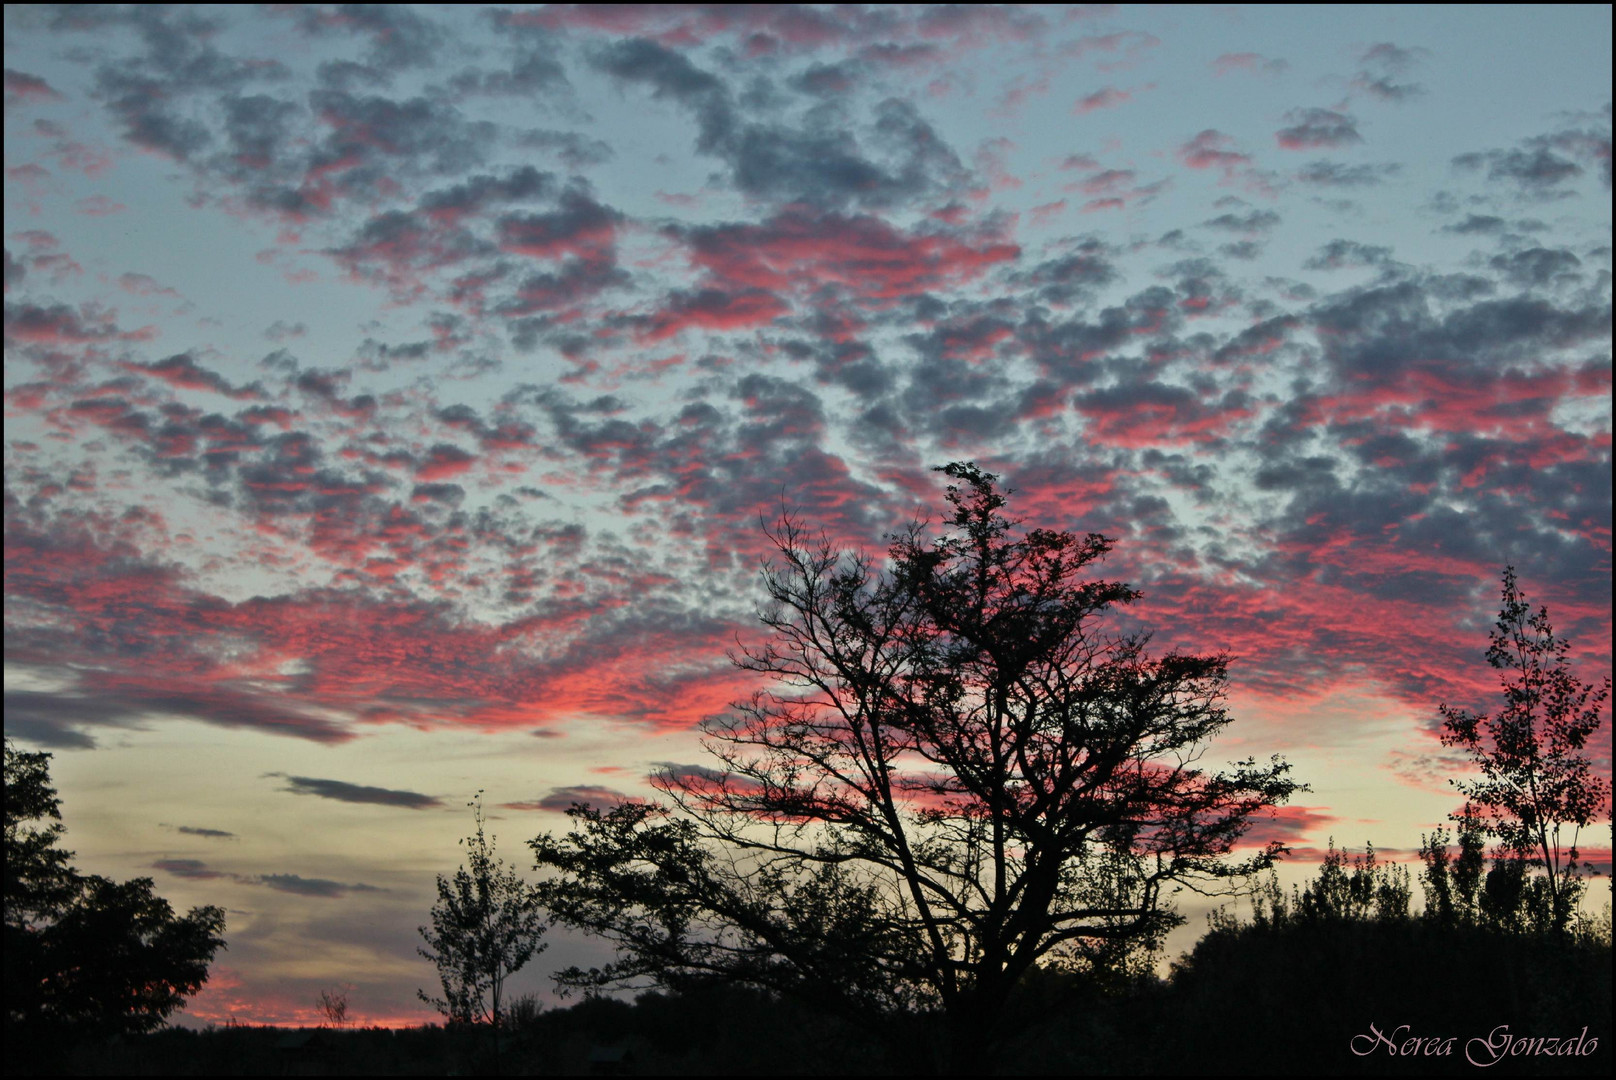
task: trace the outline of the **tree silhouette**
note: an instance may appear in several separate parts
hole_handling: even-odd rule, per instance
[[[1096,534],[1020,528],[991,474],[960,462],[941,469],[950,479],[944,535],[928,541],[920,521],[892,540],[884,570],[865,555],[839,552],[788,514],[769,534],[779,556],[763,570],[771,641],[734,659],[775,684],[705,729],[720,769],[671,768],[653,780],[674,806],[574,807],[571,833],[532,840],[538,865],[557,871],[540,889],[555,919],[614,941],[618,958],[603,968],[558,973],[562,986],[683,985],[714,977],[787,992],[873,1026],[915,1007],[945,1017],[952,1067],[977,1067],[1015,1022],[1007,1007],[1018,983],[1036,964],[1093,972],[1127,967],[1179,922],[1163,890],[1244,874],[1271,864],[1278,843],[1239,861],[1227,857],[1254,817],[1297,790],[1279,758],[1213,775],[1194,766],[1209,739],[1231,721],[1223,706],[1227,656],[1174,653],[1150,659],[1145,634],[1101,632],[1100,617],[1141,595],[1127,585],[1085,576],[1114,542]]]
[[[475,808],[476,833],[460,842],[468,848],[469,866],[460,866],[452,879],[437,875],[438,900],[432,909],[432,925],[419,927],[428,947],[417,951],[437,966],[444,997],[435,999],[418,990],[420,999],[434,1006],[453,1023],[489,1023],[497,1030],[501,1023],[501,1004],[505,980],[546,947],[538,941],[546,929],[534,888],[494,854],[494,843],[486,837],[481,791],[469,805]]]
[[[1455,856],[1448,855],[1448,830],[1440,826],[1428,837],[1422,834],[1420,856],[1424,865],[1421,875],[1426,904],[1426,917],[1444,925],[1470,925],[1476,923],[1483,909],[1479,900],[1484,874],[1485,833],[1473,815],[1466,813],[1459,816],[1457,835],[1459,850]]]
[[[1609,675],[1599,687],[1580,681],[1568,666],[1569,643],[1554,633],[1545,605],[1534,613],[1519,589],[1513,566],[1503,573],[1503,603],[1485,657],[1499,673],[1506,704],[1493,717],[1441,704],[1443,744],[1467,750],[1481,771],[1480,780],[1452,782],[1468,800],[1461,817],[1473,817],[1510,852],[1545,869],[1538,888],[1546,890],[1549,922],[1557,929],[1566,928],[1584,888],[1576,844],[1579,831],[1609,806],[1609,783],[1593,773],[1583,747],[1599,726],[1612,687]]]
[[[209,963],[223,943],[224,911],[216,906],[194,908],[184,917],[176,916],[167,901],[155,895],[151,878],[120,883],[101,876],[80,874],[69,864],[73,854],[61,848],[60,800],[49,781],[49,754],[20,752],[7,740],[4,746],[4,957],[7,1030],[27,1034],[61,1026],[111,1033],[150,1031],[206,983]]]
[[[328,1025],[341,1029],[348,1023],[348,991],[340,988],[334,989],[322,989],[316,997],[316,1006]]]

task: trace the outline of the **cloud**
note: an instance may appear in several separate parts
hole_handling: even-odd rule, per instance
[[[1078,115],[1084,115],[1091,112],[1116,106],[1129,101],[1133,93],[1110,87],[1105,87],[1079,99],[1073,106],[1073,112]]]
[[[418,479],[424,482],[438,481],[466,473],[479,458],[451,444],[440,443],[432,447],[424,459],[415,466],[415,474]]]
[[[51,102],[64,100],[63,95],[50,86],[44,78],[7,67],[4,71],[4,93],[6,109],[39,102]]]
[[[1454,158],[1454,164],[1462,168],[1474,170],[1486,165],[1489,179],[1512,181],[1525,191],[1541,195],[1548,194],[1566,180],[1581,174],[1583,170],[1577,164],[1541,147],[1529,151],[1518,150],[1465,154]]]
[[[96,744],[92,736],[79,729],[80,725],[100,725],[133,726],[129,712],[118,704],[96,700],[26,690],[7,690],[3,696],[7,729],[13,735],[44,746],[63,748],[93,748]]]
[[[141,728],[158,716],[179,714],[227,727],[247,726],[324,742],[343,741],[350,737],[338,726],[224,686],[191,692],[173,690],[164,678],[106,672],[86,676],[75,692],[7,691],[8,722],[30,733],[28,737],[51,745],[85,747],[95,745],[92,737],[80,728],[97,726]],[[13,655],[32,655],[25,646],[14,650]],[[8,578],[8,585],[22,586],[16,576]]]
[[[655,778],[663,778],[671,780],[692,779],[715,781],[721,778],[726,774],[707,765],[661,761],[652,763],[654,771],[651,775]]]
[[[1421,48],[1403,48],[1389,42],[1382,42],[1369,47],[1359,58],[1361,68],[1352,81],[1353,87],[1382,100],[1395,103],[1402,103],[1427,93],[1420,83],[1395,81],[1419,65],[1429,52]]]
[[[380,892],[377,887],[361,883],[350,884],[322,878],[306,878],[292,873],[246,874],[227,872],[214,869],[201,860],[182,858],[160,859],[151,864],[152,868],[187,880],[224,880],[243,885],[262,887],[294,895],[323,899],[338,899],[352,892]]]
[[[651,87],[653,98],[671,101],[692,113],[698,124],[697,152],[722,158],[729,166],[732,183],[743,193],[784,203],[804,202],[836,209],[853,203],[870,208],[892,206],[962,185],[966,175],[959,159],[912,104],[893,97],[876,104],[865,136],[870,152],[847,124],[813,114],[800,125],[746,119],[732,89],[713,73],[696,66],[688,57],[647,39],[638,38],[606,46],[593,56],[596,67],[618,79]]]
[[[292,9],[277,13],[292,17],[300,29],[312,39],[326,39],[334,32],[345,32],[368,39],[367,64],[387,72],[427,65],[437,57],[446,43],[446,31],[414,8],[400,5],[341,5],[334,8],[321,6]]]
[[[604,164],[612,160],[616,153],[608,142],[573,132],[559,131],[544,129],[531,129],[515,135],[515,141],[518,146],[554,153],[560,161],[570,169],[581,171],[589,167]]]
[[[1281,148],[1293,150],[1316,149],[1324,148],[1333,149],[1364,141],[1356,128],[1356,120],[1348,114],[1325,108],[1310,107],[1292,109],[1284,115],[1288,126],[1276,131],[1276,140]]]
[[[360,883],[347,884],[327,879],[305,878],[295,874],[264,874],[257,877],[254,882],[274,890],[300,896],[328,899],[340,898],[353,891],[369,892],[380,891],[376,887]]]
[[[1327,812],[1325,808],[1289,805],[1276,807],[1265,816],[1255,819],[1240,841],[1241,846],[1264,847],[1273,842],[1289,845],[1323,828],[1338,823],[1341,819]]]
[[[1280,214],[1270,210],[1253,210],[1244,214],[1226,213],[1202,223],[1204,227],[1245,234],[1258,234],[1270,231],[1279,225],[1281,221]]]
[[[760,288],[731,292],[710,288],[692,292],[676,291],[667,297],[660,309],[649,317],[644,336],[646,342],[657,342],[691,328],[724,331],[766,326],[790,310],[779,297]]]
[[[1243,72],[1271,76],[1281,74],[1290,67],[1285,60],[1277,58],[1268,58],[1256,52],[1222,53],[1210,63],[1215,76],[1222,76],[1237,72]]]
[[[1393,163],[1381,164],[1360,164],[1350,165],[1338,162],[1314,161],[1305,166],[1296,174],[1296,178],[1304,183],[1335,187],[1361,188],[1380,185],[1401,172],[1401,166]]]
[[[975,237],[919,228],[907,232],[874,215],[846,215],[791,208],[757,225],[717,225],[671,231],[687,245],[691,261],[729,290],[799,293],[835,285],[860,298],[883,301],[976,279],[997,264],[1012,262],[1021,252],[1018,246],[990,237]]]
[[[1336,238],[1320,248],[1316,254],[1303,262],[1302,266],[1307,269],[1322,269],[1331,270],[1355,267],[1388,265],[1391,260],[1391,248],[1377,245],[1368,245],[1355,241]]]
[[[1145,53],[1160,46],[1162,42],[1153,35],[1140,31],[1120,31],[1102,35],[1090,35],[1064,43],[1060,47],[1061,53],[1075,59],[1081,59],[1093,54],[1120,55],[1118,60],[1102,60],[1097,66],[1102,70],[1114,70],[1135,65]]]
[[[180,877],[193,880],[210,880],[229,877],[230,875],[209,868],[203,861],[192,859],[163,859],[152,863],[152,868]]]
[[[204,827],[178,826],[175,830],[183,834],[192,835],[212,839],[234,839],[237,835],[227,831]]]
[[[235,399],[253,399],[261,396],[261,390],[255,386],[235,387],[217,373],[201,366],[190,353],[179,353],[151,363],[123,363],[124,370],[150,375],[178,389],[207,390]]]
[[[1233,138],[1215,130],[1209,129],[1201,132],[1179,149],[1180,159],[1191,168],[1226,168],[1250,163],[1250,156],[1228,149],[1233,143]]]
[[[318,797],[353,803],[374,804],[413,809],[440,808],[443,804],[438,798],[414,792],[358,785],[334,780],[292,776],[272,772],[269,776],[284,776],[288,786],[282,789],[296,794],[314,795]]]
[[[1487,263],[1490,267],[1503,273],[1504,277],[1516,286],[1541,288],[1561,284],[1574,284],[1581,278],[1580,269],[1582,261],[1569,250],[1535,247],[1525,250],[1493,256]]]
[[[1586,171],[1578,158],[1601,164],[1605,183],[1609,187],[1610,137],[1608,129],[1600,133],[1566,132],[1529,138],[1514,148],[1471,152],[1452,158],[1454,167],[1467,172],[1485,172],[1487,180],[1510,186],[1521,197],[1539,200],[1565,198],[1572,194],[1567,185]]]
[[[539,799],[500,804],[502,809],[517,811],[543,811],[564,812],[577,803],[600,805],[605,804],[611,805],[631,801],[629,796],[610,788],[596,785],[573,785],[553,788],[550,793]]]
[[[40,305],[24,302],[4,305],[4,332],[8,341],[70,345],[113,340],[145,340],[152,336],[152,329],[148,327],[133,331],[124,331],[115,323],[116,312],[91,306],[75,309],[65,304]]]
[[[1187,167],[1197,170],[1215,169],[1223,173],[1223,182],[1227,184],[1240,180],[1253,190],[1269,193],[1270,186],[1265,176],[1256,170],[1251,156],[1237,149],[1237,144],[1231,136],[1213,129],[1206,129],[1176,149],[1176,156]]]
[[[1504,232],[1508,227],[1508,223],[1502,218],[1495,215],[1485,215],[1470,213],[1462,221],[1442,226],[1443,231],[1461,234],[1495,234]]]

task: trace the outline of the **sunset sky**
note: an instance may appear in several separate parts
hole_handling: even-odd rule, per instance
[[[569,802],[649,796],[648,771],[706,760],[694,727],[752,689],[725,652],[758,636],[760,524],[788,505],[840,542],[880,550],[883,535],[942,504],[934,465],[969,459],[1002,476],[1028,523],[1117,537],[1106,572],[1144,590],[1129,617],[1156,632],[1155,647],[1230,652],[1232,725],[1205,763],[1284,753],[1311,788],[1252,840],[1286,839],[1304,868],[1328,842],[1407,853],[1453,809],[1464,761],[1438,743],[1438,703],[1495,709],[1498,681],[1483,657],[1506,563],[1571,641],[1585,680],[1611,671],[1611,11],[1609,7],[1073,7],[6,7],[5,11],[5,733],[27,749],[47,749],[81,871],[152,879],[175,906],[225,906],[227,947],[184,1021],[312,1022],[317,991],[344,986],[362,1022],[429,1020],[414,991],[436,980],[416,951],[439,873],[455,868],[480,788],[504,857],[530,868],[525,839],[564,826]],[[549,971],[601,953],[558,933],[514,989],[549,992]],[[1608,869],[1608,828],[1584,838]],[[1609,722],[1593,755],[1610,776]]]

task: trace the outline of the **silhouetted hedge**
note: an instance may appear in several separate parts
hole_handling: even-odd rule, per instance
[[[1481,1071],[1489,1075],[1609,1074],[1611,1064],[1611,949],[1607,934],[1529,934],[1479,925],[1454,925],[1368,904],[1355,917],[1324,904],[1259,907],[1259,918],[1244,923],[1222,916],[1167,979],[1136,975],[1102,979],[1043,970],[1024,982],[1015,1004],[1025,1027],[994,1052],[1000,1074],[1248,1074],[1401,1075]],[[651,993],[630,1002],[602,997],[539,1013],[501,1038],[497,1059],[487,1029],[325,1030],[299,1044],[285,1029],[236,1027],[200,1032],[170,1030],[108,1042],[57,1041],[50,1070],[77,1073],[274,1075],[291,1073],[568,1075],[602,1071],[602,1053],[637,1074],[907,1074],[945,1071],[936,1017],[886,1017],[882,1037],[761,992],[714,983],[679,994]],[[1594,1052],[1578,1056],[1508,1056],[1481,1070],[1465,1060],[1504,1027],[1513,1039],[1598,1039]],[[8,1065],[23,1047],[8,1043]]]

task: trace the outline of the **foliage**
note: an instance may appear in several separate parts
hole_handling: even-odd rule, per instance
[[[1574,934],[1537,933],[1518,894],[1511,896],[1507,883],[1521,859],[1500,851],[1493,874],[1484,874],[1479,831],[1461,831],[1461,852],[1454,859],[1441,833],[1424,843],[1426,907],[1422,917],[1410,913],[1410,879],[1402,868],[1376,860],[1372,849],[1351,861],[1333,846],[1316,876],[1287,894],[1272,877],[1258,891],[1254,914],[1244,920],[1226,910],[1212,913],[1210,931],[1176,964],[1156,1023],[1174,1031],[1136,1071],[1193,1073],[1238,1058],[1242,1070],[1253,1074],[1429,1073],[1465,1068],[1466,1043],[1507,1026],[1516,1037],[1573,1037],[1586,1025],[1600,1052],[1588,1058],[1510,1059],[1499,1071],[1603,1074],[1609,1070],[1608,1028],[1599,1027],[1610,1003],[1610,944],[1592,924]],[[1390,1055],[1369,1033],[1372,1022],[1403,1046],[1412,1037],[1454,1041],[1443,1057]],[[1442,886],[1432,879],[1432,865],[1445,868],[1449,900],[1433,901]]]
[[[476,834],[461,841],[467,848],[470,865],[458,868],[452,881],[440,874],[437,879],[439,898],[432,910],[432,925],[419,930],[429,947],[417,951],[437,966],[444,997],[435,999],[418,990],[418,997],[435,1007],[453,1023],[502,1025],[501,1003],[505,980],[546,947],[539,940],[546,928],[535,888],[494,855],[494,843],[486,836],[480,791],[470,806],[475,808]]]
[[[1368,844],[1364,856],[1354,856],[1352,872],[1346,872],[1346,852],[1335,850],[1332,839],[1317,878],[1301,892],[1299,906],[1303,916],[1322,919],[1372,919],[1385,922],[1407,917],[1412,892],[1407,869],[1393,864],[1377,863],[1373,844]]]
[[[52,1024],[117,1033],[150,1031],[206,983],[209,962],[223,944],[224,912],[215,906],[193,908],[185,917],[176,916],[168,902],[155,894],[149,877],[120,883],[101,876],[79,874],[70,864],[71,853],[61,849],[60,800],[49,783],[48,754],[20,752],[5,742],[5,983],[7,1024],[37,1028]],[[43,828],[34,823],[57,819]]]
[[[1538,861],[1505,846],[1494,850],[1491,870],[1485,868],[1484,852],[1486,836],[1479,821],[1472,815],[1459,815],[1459,853],[1450,857],[1447,850],[1449,836],[1444,828],[1423,839],[1420,853],[1424,866],[1421,876],[1426,898],[1426,917],[1445,925],[1464,926],[1476,925],[1500,932],[1538,934],[1575,929],[1585,920],[1565,921],[1546,876],[1530,873]]]
[[[543,1004],[536,994],[529,993],[516,996],[505,1011],[505,1025],[513,1030],[520,1031],[532,1028],[537,1022],[543,1011]]]
[[[76,893],[75,875],[70,863],[73,854],[57,846],[65,828],[60,821],[60,801],[49,781],[49,754],[18,751],[8,739],[4,744],[4,873],[5,925],[22,925],[43,920],[69,903]],[[42,828],[34,823],[50,819],[52,823]]]
[[[1576,844],[1579,831],[1609,806],[1609,783],[1592,772],[1584,744],[1602,723],[1602,711],[1612,689],[1609,675],[1599,687],[1581,681],[1568,666],[1569,642],[1555,635],[1545,606],[1534,613],[1519,589],[1513,566],[1503,572],[1503,604],[1485,656],[1499,673],[1506,705],[1492,717],[1442,704],[1443,744],[1467,750],[1483,774],[1477,781],[1452,781],[1468,800],[1462,816],[1475,818],[1484,832],[1497,838],[1505,848],[1545,870],[1541,886],[1525,879],[1526,864],[1520,865],[1523,889],[1546,889],[1552,922],[1558,929],[1568,926],[1584,887]]]
[[[1178,922],[1163,894],[1178,883],[1211,884],[1270,865],[1278,844],[1238,861],[1226,858],[1252,818],[1296,791],[1283,762],[1246,762],[1218,775],[1194,767],[1208,740],[1231,721],[1223,706],[1228,657],[1177,653],[1150,659],[1145,634],[1104,633],[1100,618],[1141,596],[1127,585],[1086,576],[1114,543],[1100,535],[1027,528],[1000,513],[1007,501],[991,474],[958,462],[940,469],[950,477],[944,535],[928,542],[918,521],[892,541],[885,570],[865,555],[839,552],[787,514],[769,535],[779,555],[764,571],[770,642],[735,659],[775,683],[705,730],[721,769],[673,768],[655,780],[674,806],[574,807],[571,833],[532,841],[538,864],[557,872],[540,887],[555,919],[612,940],[618,959],[601,969],[559,973],[563,986],[686,985],[711,976],[786,992],[875,1026],[910,1008],[946,1014],[956,1065],[987,1050],[1009,1027],[1006,1005],[1019,981],[1036,963],[1089,972],[1126,967]]]
[[[1433,919],[1292,919],[1279,924],[1235,921],[1214,927],[1177,966],[1150,1045],[1155,1060],[1138,1063],[1131,1071],[1188,1074],[1223,1071],[1260,1075],[1435,1074],[1470,1068],[1464,1057],[1469,1040],[1487,1038],[1504,1024],[1516,1038],[1572,1038],[1584,1029],[1597,1041],[1597,1055],[1589,1058],[1515,1058],[1489,1072],[1609,1074],[1610,946],[1561,934],[1525,939],[1480,925],[1445,925]],[[1370,1023],[1403,1045],[1412,1037],[1454,1040],[1446,1056],[1391,1057],[1383,1049],[1358,1059],[1349,1048],[1371,1045]]]
[[[1455,857],[1448,854],[1449,833],[1441,826],[1430,837],[1422,834],[1420,854],[1424,867],[1421,874],[1426,917],[1445,925],[1465,925],[1475,923],[1480,915],[1479,895],[1483,881],[1485,837],[1479,823],[1472,815],[1462,814],[1458,821],[1459,851]]]
[[[1311,881],[1286,893],[1272,872],[1251,891],[1252,910],[1251,925],[1264,928],[1281,928],[1308,925],[1326,926],[1347,923],[1391,923],[1408,919],[1412,890],[1409,872],[1401,866],[1378,861],[1373,844],[1366,845],[1365,854],[1353,856],[1349,866],[1347,851],[1335,848],[1332,837],[1318,873]],[[1240,918],[1227,909],[1214,910],[1209,916],[1213,932],[1224,932],[1241,926]]]

